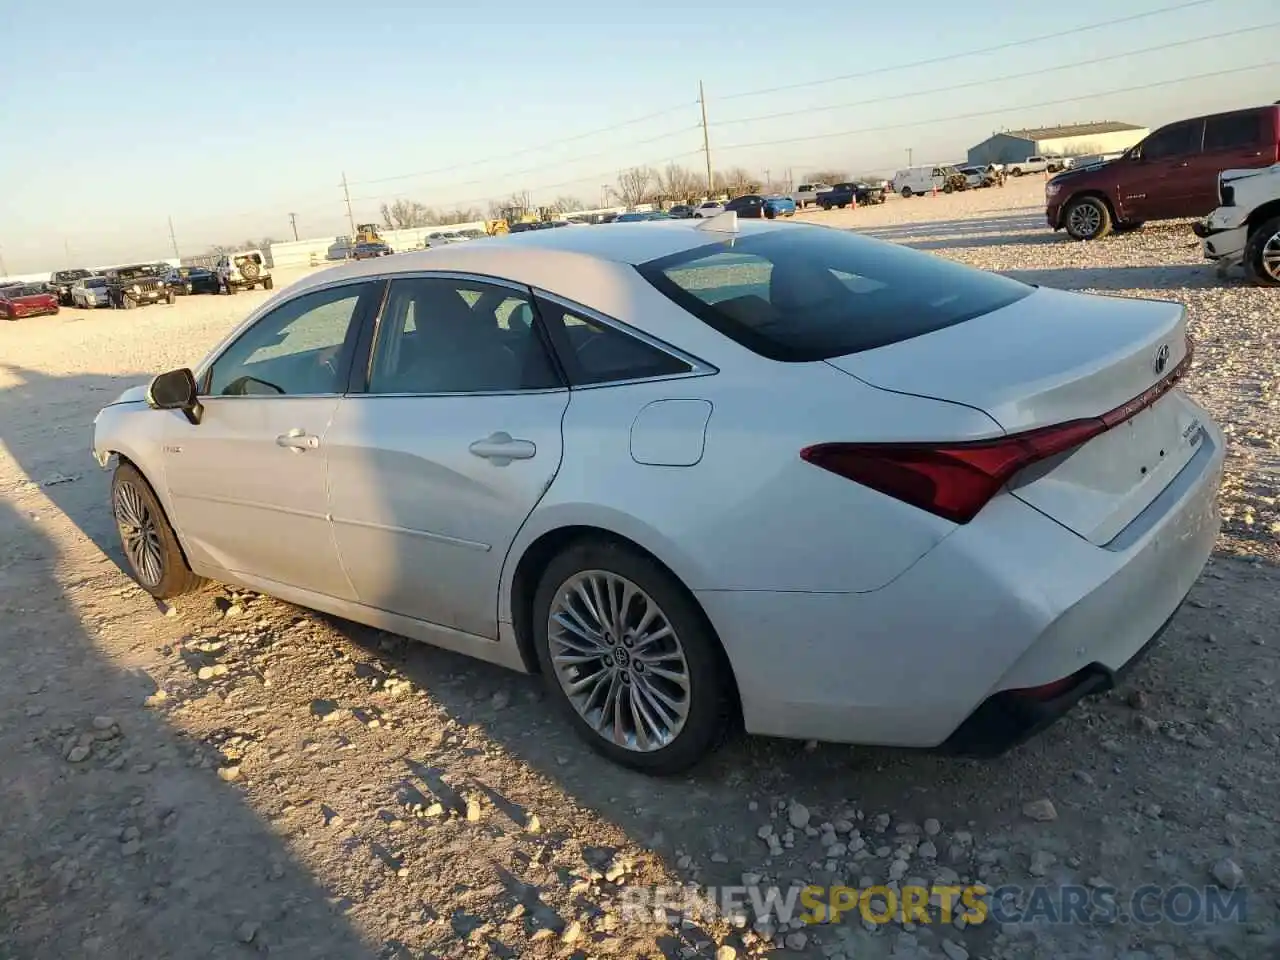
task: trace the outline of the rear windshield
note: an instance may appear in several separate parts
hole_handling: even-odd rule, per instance
[[[85,280],[85,286],[88,288],[101,288],[106,287],[107,281],[105,277],[97,277]]]
[[[846,231],[819,227],[794,227],[705,246],[642,264],[637,270],[662,293],[721,333],[762,356],[788,362],[815,361],[862,352],[920,336],[1002,308],[1032,293],[1031,286],[887,242],[866,239]]]

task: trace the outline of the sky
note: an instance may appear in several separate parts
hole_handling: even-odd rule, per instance
[[[527,190],[539,204],[567,194],[593,205],[622,168],[676,161],[705,172],[697,88],[705,84],[712,165],[799,179],[817,169],[891,173],[908,161],[956,160],[995,130],[1109,119],[1152,127],[1180,117],[1280,99],[1280,5],[1274,0],[1086,0],[985,4],[924,0],[903,4],[813,0],[802,7],[661,0],[620,7],[569,0],[472,0],[443,13],[433,5],[379,0],[254,3],[180,11],[134,0],[1,0],[6,47],[0,66],[0,258],[10,274],[173,256],[169,219],[182,256],[253,238],[292,239],[291,211],[301,238],[349,233],[340,180],[347,176],[356,222],[378,220],[380,204],[403,198],[436,207],[487,207],[488,200]],[[1153,10],[1150,16],[1060,35]]]

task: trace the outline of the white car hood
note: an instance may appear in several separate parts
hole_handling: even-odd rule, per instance
[[[1274,175],[1280,172],[1280,162],[1268,167],[1254,168],[1232,169],[1224,170],[1220,175],[1222,182],[1227,183],[1256,176]]]
[[[148,385],[143,384],[131,387],[122,392],[110,405],[145,401]]]

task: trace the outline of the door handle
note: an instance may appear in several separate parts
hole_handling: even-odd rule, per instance
[[[308,434],[300,428],[294,428],[287,433],[277,436],[276,441],[277,446],[299,453],[319,447],[319,437]]]
[[[469,449],[472,454],[489,460],[496,466],[505,466],[513,460],[532,458],[536,453],[536,445],[531,441],[512,438],[508,433],[500,431],[492,434],[488,437],[470,444]]]

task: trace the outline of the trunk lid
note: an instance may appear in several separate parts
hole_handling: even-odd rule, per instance
[[[893,345],[828,361],[839,369],[881,389],[980,408],[1009,434],[1105,415],[1129,403],[1169,377],[1187,356],[1185,309],[1177,303],[1086,296],[1039,288],[1030,296],[985,316]],[[1021,471],[1008,485],[1014,495],[1099,546],[1111,541],[1167,486],[1193,455],[1200,440],[1199,409],[1177,393],[1168,393],[1081,446]]]

